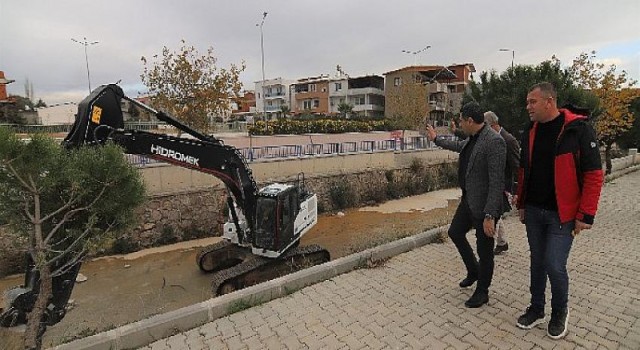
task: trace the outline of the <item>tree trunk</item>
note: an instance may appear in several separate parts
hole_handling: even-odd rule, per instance
[[[612,144],[606,144],[605,147],[605,159],[606,169],[605,174],[607,175],[611,174],[612,168],[612,161],[611,156]]]
[[[47,265],[41,267],[39,272],[40,274],[39,293],[32,311],[29,313],[27,325],[25,333],[25,349],[32,350],[40,350],[42,346],[42,340],[46,327],[44,316],[46,308],[52,295],[52,285],[51,274],[49,266]]]

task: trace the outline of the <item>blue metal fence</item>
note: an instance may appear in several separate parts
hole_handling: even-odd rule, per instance
[[[369,153],[387,151],[403,151],[428,149],[434,147],[433,143],[429,141],[426,137],[419,136],[400,139],[395,139],[372,141],[344,142],[338,143],[310,144],[304,144],[252,147],[240,148],[239,151],[245,159],[250,162],[260,160],[293,158],[343,154]],[[159,161],[138,155],[128,155],[128,158],[131,163],[141,167],[151,164],[158,163]]]

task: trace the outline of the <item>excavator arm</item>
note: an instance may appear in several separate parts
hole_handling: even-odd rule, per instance
[[[296,184],[272,184],[258,190],[250,168],[237,149],[212,136],[200,133],[170,116],[126,96],[120,87],[112,84],[100,86],[79,104],[75,123],[62,144],[67,148],[96,145],[113,142],[121,146],[126,153],[146,156],[163,162],[213,175],[224,183],[227,190],[230,221],[224,225],[224,241],[202,249],[196,258],[201,271],[216,273],[212,279],[212,290],[215,295],[223,294],[311,265],[329,261],[329,252],[316,245],[298,247],[300,238],[317,223],[317,196],[306,189],[303,178],[298,180]],[[0,310],[0,326],[11,327],[26,322],[26,316],[32,309],[39,290],[39,274],[32,264],[28,264],[25,273],[25,284],[5,292],[5,308]],[[190,136],[182,137],[125,129],[121,104],[123,98]],[[82,262],[75,262],[64,274],[53,277],[54,292],[50,300],[43,322],[49,326],[60,322],[66,313],[66,307]],[[67,263],[62,258],[58,264]]]
[[[226,145],[220,140],[212,136],[203,134],[163,112],[154,109],[136,100],[126,97],[119,86],[112,84],[99,87],[80,103],[78,109],[79,113],[70,133],[63,141],[63,145],[68,148],[94,144],[102,144],[110,140],[124,148],[125,153],[146,156],[153,159],[213,175],[223,182],[231,196],[230,201],[235,205],[230,205],[239,245],[253,244],[251,235],[254,231],[258,189],[249,166],[236,148]],[[123,99],[154,115],[157,119],[163,121],[192,136],[192,138],[179,137],[136,130],[125,130],[121,105]],[[236,208],[242,211],[241,216],[247,219],[240,222]]]

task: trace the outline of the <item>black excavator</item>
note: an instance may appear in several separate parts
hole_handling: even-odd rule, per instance
[[[224,183],[227,191],[228,220],[223,226],[222,240],[218,243],[205,247],[197,254],[196,261],[201,271],[212,274],[212,295],[221,295],[265,281],[306,267],[330,261],[329,252],[318,245],[299,246],[300,238],[317,223],[317,197],[305,186],[304,175],[300,174],[294,184],[274,183],[258,189],[250,168],[238,149],[225,144],[214,136],[202,134],[167,114],[126,96],[120,87],[110,83],[96,89],[78,105],[78,111],[74,125],[63,141],[63,146],[69,148],[100,145],[110,141],[120,145],[127,154],[141,155],[163,162],[213,175]],[[39,289],[39,276],[32,263],[26,265],[24,285],[4,292],[4,306],[0,314],[0,326],[9,327],[26,323],[26,316],[33,308]],[[62,321],[82,262],[77,262],[62,274],[52,278],[53,293],[46,311],[45,320],[49,326]],[[191,137],[180,137],[137,130],[125,130],[121,104],[123,99],[152,114],[158,119],[178,129]],[[55,264],[69,263],[60,258]]]

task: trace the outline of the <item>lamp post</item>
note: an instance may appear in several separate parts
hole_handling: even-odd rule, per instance
[[[427,45],[427,46],[421,49],[416,51],[402,50],[403,53],[412,54],[414,58],[413,66],[414,65],[415,67],[416,63],[416,55],[427,50],[428,49],[432,47],[429,45]]]
[[[262,18],[261,23],[255,25],[260,27],[260,32],[261,52],[261,56],[262,78],[262,93],[263,117],[266,122],[266,106],[265,89],[264,84],[265,86],[265,80],[264,57],[264,44],[263,27],[266,17],[268,13],[265,11]]]
[[[512,54],[512,58],[511,67],[513,71],[514,66],[515,50],[514,50],[507,48],[502,48],[498,50],[502,52],[511,52]]]
[[[349,85],[349,75],[346,73],[344,71],[340,65],[337,65],[337,70],[340,74],[342,78],[342,76],[346,77],[345,84],[345,104],[349,105],[348,95]],[[348,118],[347,112],[346,114],[345,112],[345,117]]]
[[[71,38],[71,40],[84,46],[85,59],[86,63],[87,74],[89,90],[89,93],[91,93],[90,73],[89,68],[88,60],[87,47],[90,45],[94,45],[99,43],[98,41],[88,42],[86,37],[84,37],[82,42],[73,38]]]

